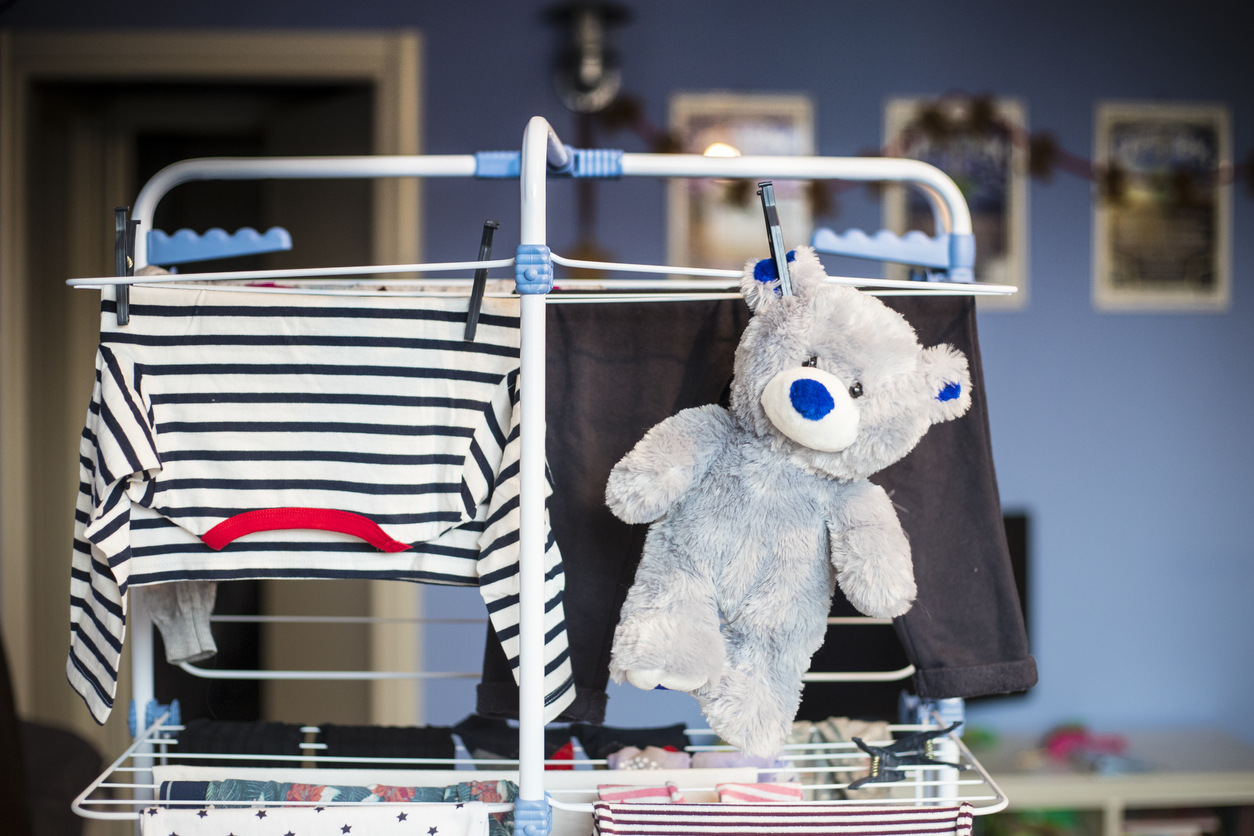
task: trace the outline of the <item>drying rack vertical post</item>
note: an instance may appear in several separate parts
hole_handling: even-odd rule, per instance
[[[543,117],[533,117],[525,130],[520,165],[521,217],[520,241],[515,260],[515,282],[521,298],[520,411],[520,611],[519,686],[520,690],[519,795],[516,805],[516,832],[530,836],[545,836],[552,828],[552,814],[544,794],[544,667],[545,439],[545,324],[546,296],[553,288],[552,254],[546,244],[546,193],[547,167],[564,168],[570,155]]]

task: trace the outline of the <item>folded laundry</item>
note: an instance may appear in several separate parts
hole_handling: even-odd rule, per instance
[[[804,796],[802,788],[798,783],[775,783],[768,782],[751,784],[721,783],[716,785],[720,802],[727,803],[752,803],[775,802],[802,801]]]
[[[361,803],[455,803],[460,806],[470,802],[509,803],[517,799],[517,786],[511,781],[485,781],[467,782],[441,787],[406,787],[375,784],[364,786],[343,786],[256,780],[227,779],[219,781],[166,781],[159,784],[159,801],[176,803],[179,809],[215,809],[224,803],[261,802],[324,802],[328,804]],[[488,827],[491,836],[508,836],[513,822],[513,812],[492,813]],[[187,802],[206,802],[202,805],[192,805]]]
[[[731,768],[747,766],[756,767],[760,770],[767,768],[776,768],[783,769],[787,763],[781,758],[769,758],[748,756],[739,751],[708,751],[693,753],[691,764],[692,768]],[[777,779],[775,773],[760,771],[759,776],[764,782],[773,782]],[[796,773],[789,773],[789,777],[780,780],[796,780]]]
[[[685,724],[651,728],[620,728],[580,723],[571,725],[570,731],[580,742],[589,757],[595,759],[604,759],[613,753],[630,746],[642,748],[648,747],[671,748],[681,752],[688,743]]]
[[[424,758],[452,760],[456,755],[451,729],[447,727],[434,727],[358,726],[323,724],[321,728],[321,741],[327,748],[320,754],[331,757],[382,758]],[[429,769],[448,769],[448,764],[406,764],[406,768]],[[336,763],[337,766],[349,768],[372,768],[379,764],[357,763]]]
[[[634,746],[629,746],[606,757],[608,769],[645,769],[649,770],[664,769],[685,769],[690,767],[691,757],[685,752],[679,752],[654,746],[649,746],[642,750]]]
[[[456,804],[408,805],[399,808],[391,805],[315,806],[253,809],[249,808],[184,808],[152,807],[140,811],[140,836],[273,836],[287,832],[307,836],[340,836],[362,834],[373,836],[486,836],[507,836],[509,830],[489,817],[485,804],[474,802]]]
[[[616,803],[684,803],[685,799],[676,784],[672,782],[659,786],[647,786],[612,784],[597,786],[598,796],[601,801]]]
[[[869,775],[870,757],[850,760],[849,754],[861,754],[852,739],[856,736],[872,743],[884,743],[893,740],[888,722],[858,720],[845,717],[831,717],[821,722],[796,721],[787,742],[792,744],[817,743],[814,749],[804,749],[796,752],[808,757],[804,768],[816,770],[830,766],[834,768],[830,771],[809,771],[800,773],[801,783],[810,785],[851,784]],[[865,787],[852,792],[836,789],[814,789],[815,800],[855,798],[861,799],[894,797],[894,789],[885,787],[877,788]],[[848,744],[840,749],[824,744]],[[818,757],[825,754],[834,755],[830,758]]]
[[[617,804],[594,802],[594,823],[597,833],[603,836],[718,836],[731,833],[748,834],[835,834],[845,836],[971,836],[973,815],[971,805],[945,807],[883,807],[837,808],[813,805],[712,804]]]
[[[173,751],[181,755],[185,753],[288,756],[286,760],[240,759],[194,759],[180,758],[181,762],[188,765],[259,767],[298,766],[298,757],[305,753],[301,748],[303,737],[300,725],[265,721],[245,722],[198,719],[189,721],[177,735],[178,745]]]
[[[498,718],[491,718],[471,714],[450,729],[461,738],[467,750],[477,759],[517,759],[519,755],[519,734],[517,726]],[[559,728],[545,728],[545,759],[561,759],[564,751],[568,752],[568,757],[573,759],[573,747],[570,747],[571,737],[569,730]]]

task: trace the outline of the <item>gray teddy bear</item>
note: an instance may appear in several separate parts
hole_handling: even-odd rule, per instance
[[[714,405],[686,409],[654,427],[612,470],[605,494],[610,511],[628,524],[652,523],[614,638],[610,672],[615,681],[690,692],[698,699],[713,731],[748,754],[768,757],[780,752],[799,704],[803,675],[823,639],[835,583],[858,610],[873,617],[897,617],[908,611],[916,595],[910,547],[887,493],[867,478],[908,454],[932,424],[960,417],[971,405],[967,358],[947,344],[923,348],[907,321],[871,295],[830,283],[813,249],[802,247],[789,254],[792,296],[779,296],[779,279],[770,260],[748,265],[740,289],[754,314],[736,350],[730,410]]]

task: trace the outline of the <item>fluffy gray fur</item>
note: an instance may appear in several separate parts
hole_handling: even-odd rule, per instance
[[[754,314],[737,350],[730,411],[713,405],[686,410],[656,425],[613,469],[605,492],[610,511],[628,523],[653,523],[614,638],[610,673],[617,683],[629,678],[648,688],[654,681],[695,694],[714,732],[751,755],[770,756],[780,751],[799,704],[803,674],[823,639],[835,583],[863,614],[892,618],[908,611],[916,595],[909,545],[887,494],[866,478],[909,453],[931,424],[960,416],[971,402],[966,358],[947,344],[924,349],[906,320],[871,296],[829,282],[813,250],[800,247],[790,268],[794,297],[776,296],[778,282],[758,283],[749,263],[741,289]],[[822,452],[800,445],[774,427],[761,405],[762,391],[774,376],[818,355],[818,367],[846,382],[861,382],[860,423],[855,442],[839,452]],[[959,397],[940,402],[938,392],[954,382],[962,387]]]

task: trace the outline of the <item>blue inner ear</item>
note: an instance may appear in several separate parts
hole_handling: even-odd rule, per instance
[[[779,278],[773,259],[768,258],[758,261],[754,268],[754,277],[756,281],[766,283],[774,281]],[[795,260],[795,250],[787,252],[786,257],[787,261],[791,263]]]
[[[961,385],[955,382],[949,383],[941,390],[937,396],[937,400],[944,402],[958,398],[961,393]]]

